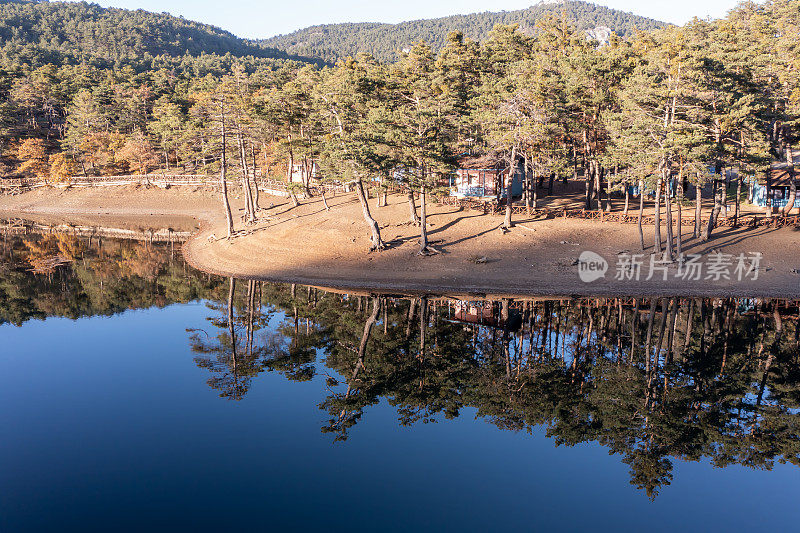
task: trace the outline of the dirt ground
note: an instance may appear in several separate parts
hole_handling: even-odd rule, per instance
[[[439,253],[431,256],[418,256],[419,229],[408,223],[408,205],[404,196],[390,195],[388,207],[378,207],[374,197],[370,202],[372,213],[379,223],[387,248],[379,253],[368,253],[370,235],[354,193],[329,198],[330,211],[325,210],[320,198],[305,199],[297,209],[285,198],[261,195],[260,221],[247,227],[241,220],[242,210],[236,192],[232,193],[237,233],[227,241],[219,194],[210,190],[182,188],[164,190],[127,187],[112,187],[95,189],[39,190],[20,195],[0,197],[0,218],[22,218],[54,222],[93,223],[130,228],[187,230],[202,225],[195,237],[183,246],[188,260],[199,269],[222,275],[342,288],[395,292],[432,292],[437,294],[514,295],[661,295],[688,296],[800,297],[800,231],[788,228],[720,228],[706,244],[691,239],[691,228],[684,228],[684,252],[701,255],[706,268],[715,253],[732,254],[729,280],[703,274],[699,280],[681,279],[677,265],[669,266],[666,282],[661,271],[647,282],[654,227],[645,227],[646,245],[640,279],[616,279],[621,259],[640,252],[637,225],[555,218],[517,217],[517,227],[507,233],[501,230],[502,217],[429,203],[429,241]],[[609,263],[605,277],[589,283],[580,280],[578,257],[586,250],[597,253]],[[762,254],[756,280],[752,271],[739,281],[734,270],[738,254],[744,254],[750,268],[753,252]]]

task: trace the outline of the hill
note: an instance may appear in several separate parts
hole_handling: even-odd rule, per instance
[[[197,56],[204,54],[231,55],[239,57],[249,56],[261,58],[286,58],[288,54],[255,42],[243,39],[214,26],[191,21],[164,13],[108,8],[84,2],[52,2],[37,0],[2,0],[0,4],[0,53],[6,61],[34,66],[49,63],[75,63],[87,60],[102,65],[136,64],[150,57],[160,56],[179,57],[186,55]]]
[[[435,19],[409,21],[396,24],[370,23],[351,23],[320,25],[261,41],[267,46],[301,56],[318,58],[332,64],[339,58],[362,52],[370,53],[381,61],[395,61],[398,51],[422,39],[438,49],[444,45],[447,34],[458,29],[473,40],[483,40],[495,25],[518,23],[523,30],[531,32],[537,20],[548,14],[564,15],[580,30],[593,32],[593,36],[601,38],[610,35],[610,30],[625,38],[640,30],[652,30],[666,25],[662,22],[587,2],[570,0],[545,0],[527,9],[515,11],[489,12],[452,16]]]

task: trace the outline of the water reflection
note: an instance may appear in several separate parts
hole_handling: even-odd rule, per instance
[[[349,439],[358,424],[368,424],[370,408],[385,399],[396,410],[398,423],[404,427],[456,418],[466,408],[475,409],[480,418],[504,430],[529,432],[541,426],[558,446],[592,442],[604,446],[629,466],[631,483],[653,497],[672,481],[674,461],[710,460],[718,468],[735,464],[768,470],[777,462],[800,463],[800,391],[798,301],[731,299],[643,298],[479,300],[467,301],[442,297],[342,294],[317,288],[210,277],[187,268],[173,245],[89,239],[66,234],[4,236],[0,277],[0,322],[16,323],[52,315],[75,317],[203,299],[214,312],[206,325],[188,325],[187,332],[196,365],[205,371],[208,385],[227,400],[244,401],[262,373],[277,372],[290,381],[307,381],[324,374],[327,389],[319,406],[328,419],[321,428],[334,442]]]
[[[257,373],[277,370],[291,379],[309,379],[314,372],[327,372],[329,392],[320,406],[330,417],[321,430],[342,441],[383,397],[396,408],[400,425],[407,426],[456,417],[466,407],[477,408],[478,416],[504,430],[527,431],[542,425],[557,445],[599,442],[630,466],[631,482],[652,497],[672,479],[673,461],[710,459],[716,467],[738,464],[767,470],[777,461],[798,464],[800,448],[798,349],[798,302],[731,299],[639,298],[621,299],[464,301],[445,299],[342,295],[316,289],[247,283],[246,290],[235,291],[232,281],[228,302],[216,323],[220,331],[209,358],[206,343],[196,361],[213,373],[209,383],[229,398],[241,399]],[[252,347],[266,320],[259,320],[263,306],[285,319]]]
[[[0,324],[9,323],[20,325],[28,320],[56,316],[75,318],[97,315],[110,315],[130,309],[161,307],[174,303],[183,303],[203,298],[218,299],[221,292],[222,281],[189,268],[183,260],[179,243],[114,239],[99,236],[85,237],[64,231],[54,231],[43,233],[25,231],[27,227],[3,225],[0,249]]]

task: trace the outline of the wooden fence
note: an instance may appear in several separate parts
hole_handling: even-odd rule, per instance
[[[525,205],[514,205],[511,212],[516,215],[536,215],[548,218],[568,218],[632,224],[638,224],[638,214],[633,215],[622,212],[607,212],[600,210],[595,210],[560,208],[541,208],[528,210]],[[740,214],[738,221],[738,226],[752,227],[769,227],[773,228],[788,227],[800,227],[800,215],[785,216],[777,215],[770,217],[758,214]],[[441,204],[454,206],[479,211],[485,214],[498,215],[505,213],[505,206],[492,201],[452,197],[438,197],[437,201]],[[734,227],[736,221],[733,216],[718,218],[717,227]],[[642,221],[643,225],[655,225],[655,216],[651,214],[643,216]],[[694,215],[690,217],[682,217],[682,223],[684,227],[692,227],[695,223]],[[662,223],[666,223],[666,214],[662,214],[661,219]],[[703,218],[702,225],[708,224],[708,218]]]
[[[19,189],[31,189],[46,186],[61,188],[74,187],[95,187],[129,185],[140,185],[173,186],[189,185],[193,186],[211,184],[218,181],[218,177],[205,175],[172,175],[150,174],[148,175],[86,176],[76,176],[56,181],[46,181],[24,178],[0,179],[0,189],[10,190]]]
[[[50,186],[59,188],[76,187],[80,188],[130,185],[166,187],[181,186],[211,186],[217,188],[220,184],[220,178],[216,175],[188,175],[149,174],[145,175],[85,176],[75,176],[63,180],[48,182],[26,178],[20,178],[0,179],[0,190],[19,192],[45,186]],[[257,178],[259,191],[279,196],[289,196],[288,184],[284,181],[268,178]],[[352,191],[350,186],[345,184],[325,183],[309,187],[311,194],[320,194],[323,190],[328,194],[344,193]],[[241,176],[232,176],[228,178],[230,186],[237,187]]]
[[[73,177],[63,181],[50,183],[48,185],[58,187],[90,187],[132,185],[151,185],[165,188],[175,186],[211,186],[215,188],[219,186],[219,175],[180,175],[150,174],[148,175],[128,175],[88,177]],[[638,223],[638,215],[626,215],[622,212],[607,212],[600,210],[557,208],[539,208],[529,213],[527,206],[519,204],[512,206],[512,213],[518,215],[536,214],[552,218],[572,218],[631,224]],[[441,204],[479,211],[485,214],[499,215],[505,212],[505,206],[494,201],[446,196],[434,196],[435,200]],[[763,215],[747,214],[739,216],[738,225],[749,227],[800,227],[800,215],[767,217]],[[289,185],[285,181],[262,177],[257,179],[259,191],[276,196],[290,196]],[[0,179],[0,190],[17,192],[47,185],[40,181],[24,178]],[[351,184],[323,183],[307,188],[312,195],[318,195],[322,192],[334,196],[338,193],[348,193],[353,191]],[[734,217],[719,218],[718,226],[734,226]],[[389,192],[404,194],[408,189],[393,184],[388,187]],[[643,225],[655,225],[654,215],[645,215],[642,220]],[[683,226],[693,226],[696,220],[692,217],[682,217]],[[232,187],[236,187],[241,177],[231,176],[228,180]],[[666,215],[661,218],[666,222]],[[707,217],[702,223],[707,224]]]

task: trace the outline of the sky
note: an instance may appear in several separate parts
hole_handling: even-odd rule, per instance
[[[487,11],[517,10],[529,7],[539,0],[226,0],[222,2],[217,0],[94,0],[102,6],[163,12],[214,25],[245,38],[265,38],[294,31],[311,25],[344,22],[386,22],[393,23],[410,20]],[[731,0],[598,0],[594,3],[680,25],[696,16],[700,18],[721,18],[739,2]]]

